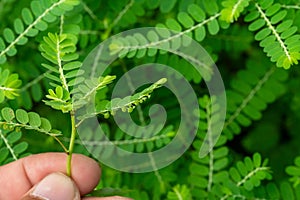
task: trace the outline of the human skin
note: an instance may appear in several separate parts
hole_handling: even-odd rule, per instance
[[[32,155],[0,167],[0,186],[1,190],[0,195],[0,200],[19,200],[33,187],[43,179],[43,178],[52,173],[58,172],[66,174],[66,163],[67,155],[64,153],[43,153],[41,154]],[[79,154],[73,154],[72,163],[72,179],[79,190],[81,197],[93,190],[100,180],[101,172],[99,165],[92,159]],[[119,197],[115,196],[116,197],[108,197],[104,198],[94,197],[83,197],[82,200],[128,200],[128,198]]]

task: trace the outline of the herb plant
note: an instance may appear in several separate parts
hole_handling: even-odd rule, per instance
[[[84,146],[95,145],[95,151],[102,152],[108,145],[115,145],[132,152],[147,153],[161,148],[174,139],[180,123],[180,108],[174,95],[163,86],[168,82],[172,85],[172,79],[161,77],[152,83],[132,91],[132,95],[119,98],[110,98],[114,84],[121,76],[142,63],[157,63],[169,66],[184,76],[194,90],[198,100],[200,119],[197,134],[191,146],[179,159],[162,169],[156,169],[154,160],[152,172],[140,174],[121,172],[103,164],[102,181],[91,195],[102,196],[117,193],[137,199],[272,199],[300,199],[300,150],[299,145],[300,95],[298,91],[300,84],[298,65],[300,58],[300,37],[299,30],[300,2],[296,0],[125,0],[118,1],[86,0],[0,0],[0,166],[31,154],[52,151],[65,151],[68,155],[66,166],[68,175],[72,177],[71,162],[73,152],[81,153],[92,157],[93,153],[87,151]],[[176,47],[188,46],[189,40],[181,39],[181,35],[187,36],[201,44],[214,60],[223,78],[227,100],[226,105],[227,112],[222,133],[211,150],[203,158],[199,153],[207,138],[215,138],[214,132],[209,132],[216,122],[214,115],[219,110],[212,106],[214,97],[209,97],[205,82],[208,78],[207,74],[198,74],[189,61],[190,57],[179,52],[169,52],[153,48],[157,45]],[[100,43],[123,31],[143,27],[157,27],[157,32],[149,32],[146,36],[135,34],[127,40],[117,41],[109,46],[110,53],[119,58],[100,76],[85,80],[82,67],[88,54]],[[159,134],[143,138],[136,138],[131,135],[137,131],[132,124],[119,128],[112,118],[122,112],[129,113],[135,123],[143,126],[151,122],[147,113],[153,103],[158,102],[165,107],[168,119]],[[84,121],[95,115],[111,142],[104,142],[99,138],[87,138],[94,144],[86,143],[76,135],[76,131]],[[97,111],[92,114],[88,112],[78,117],[74,112],[86,107],[94,98]],[[114,156],[114,152],[106,152],[106,157]],[[129,88],[133,80],[127,77]],[[171,37],[169,29],[175,31]],[[170,77],[178,76],[171,73]]]

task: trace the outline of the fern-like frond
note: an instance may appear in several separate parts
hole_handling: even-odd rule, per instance
[[[55,90],[51,89],[48,90],[49,94],[45,96],[50,100],[44,100],[45,103],[55,109],[60,110],[64,113],[67,113],[74,109],[76,110],[80,108],[90,102],[90,100],[96,92],[102,89],[112,82],[115,78],[115,76],[107,76],[105,77],[101,77],[98,79],[94,78],[93,80],[86,80],[77,87],[79,88],[73,89],[71,93],[61,86],[56,86]],[[73,94],[74,95],[72,101],[71,98],[71,94]]]
[[[18,89],[21,86],[22,82],[19,78],[18,74],[10,74],[9,70],[7,69],[6,69],[2,71],[2,68],[0,68],[0,103],[1,103],[6,99],[4,98],[13,99],[17,96],[19,96]]]
[[[245,194],[244,190],[247,191],[251,191],[255,187],[261,186],[260,185],[262,180],[269,179],[273,178],[272,177],[269,171],[269,167],[265,166],[267,165],[267,160],[262,161],[261,155],[259,153],[255,153],[252,159],[248,157],[244,157],[244,162],[240,161],[236,162],[236,167],[231,167],[228,172],[229,174],[229,179],[231,180],[224,180],[224,186],[226,189],[222,190],[227,192],[224,192],[228,193],[221,198],[223,200],[227,199],[232,196],[237,196],[237,197],[242,194],[246,195]],[[229,183],[232,181],[234,184]]]
[[[224,7],[221,13],[220,19],[225,21],[229,23],[231,23],[237,20],[240,15],[249,4],[250,0],[226,0],[222,2],[222,4]]]
[[[60,131],[53,129],[52,128],[51,124],[48,119],[41,117],[37,113],[33,112],[27,112],[23,109],[19,109],[15,111],[8,107],[6,107],[1,110],[0,121],[0,126],[2,129],[13,130],[18,130],[22,128],[30,130],[33,130],[47,135],[55,137],[60,135]]]
[[[200,110],[200,114],[199,131],[197,134],[197,140],[194,141],[193,146],[197,151],[193,151],[191,155],[194,162],[191,163],[189,169],[190,172],[189,181],[192,186],[192,192],[193,196],[197,199],[203,199],[208,198],[209,194],[212,190],[215,184],[220,182],[223,178],[224,170],[227,166],[229,162],[228,156],[229,149],[224,145],[227,140],[222,134],[219,138],[214,134],[214,130],[213,128],[218,121],[214,113],[218,112],[217,110],[211,111],[211,104],[210,100],[208,96],[204,96],[203,98],[199,99]],[[204,158],[200,158],[200,154],[201,148],[206,145],[213,146],[214,143],[215,145]],[[215,143],[216,139],[218,141]]]
[[[17,52],[16,45],[25,45],[28,41],[28,37],[33,37],[37,35],[39,31],[43,31],[47,29],[49,23],[53,22],[58,18],[56,17],[62,15],[66,11],[72,10],[74,6],[80,2],[77,0],[41,1],[36,0],[31,2],[31,8],[23,8],[21,14],[20,18],[15,19],[14,24],[14,29],[9,28],[5,28],[3,32],[3,37],[4,38],[0,37],[0,65],[6,61],[6,56],[14,56]]]
[[[280,95],[284,93],[285,89],[283,83],[287,78],[287,73],[282,69],[274,67],[268,68],[268,62],[261,61],[260,63],[256,62],[247,63],[247,69],[239,71],[236,79],[231,80],[231,85],[232,89],[227,91],[227,107],[228,113],[224,127],[223,131],[229,139],[233,138],[234,134],[239,134],[241,130],[241,126],[249,126],[252,122],[252,120],[259,120],[262,116],[262,111],[266,109],[268,104],[275,101]]]
[[[260,46],[262,46],[267,54],[267,56],[271,57],[271,61],[276,63],[277,67],[282,67],[286,69],[290,68],[294,64],[298,64],[298,60],[300,60],[300,49],[299,45],[300,40],[300,36],[297,32],[297,27],[293,25],[293,21],[285,18],[287,14],[287,11],[281,9],[281,5],[277,3],[273,3],[273,0],[268,1],[264,1],[260,0],[255,5],[255,9],[250,12],[245,18],[245,22],[252,22],[249,26],[249,31],[256,31],[255,39],[260,41]]]
[[[194,162],[190,164],[189,171],[190,171],[189,182],[192,187],[192,191],[191,189],[192,194],[195,199],[203,199],[207,198],[212,190],[214,190],[215,184],[219,183],[223,180],[226,175],[224,170],[227,166],[229,162],[227,155],[228,155],[229,149],[224,145],[226,142],[226,137],[221,135],[218,141],[214,147],[207,156],[203,158],[199,158],[199,150],[203,141],[199,140],[193,143],[194,148],[196,148],[196,151],[192,152],[192,158]]]
[[[172,191],[169,191],[167,195],[167,200],[192,200],[192,195],[191,197],[190,189],[185,185],[177,185],[172,188]]]
[[[43,38],[44,40],[40,46],[41,51],[43,56],[48,60],[55,65],[47,64],[41,64],[53,73],[47,73],[45,76],[52,80],[52,86],[56,87],[57,86],[62,86],[66,91],[70,92],[70,86],[74,86],[76,77],[81,75],[85,72],[79,69],[83,63],[76,61],[78,58],[76,51],[77,36],[70,34],[56,34],[48,33],[48,35]]]
[[[218,6],[213,6],[217,3],[215,1],[211,1],[212,6],[208,6],[201,7],[196,4],[190,4],[188,7],[187,12],[182,12],[178,13],[176,20],[171,18],[167,19],[165,25],[159,24],[158,27],[164,28],[168,28],[175,31],[182,32],[179,34],[185,34],[191,36],[193,32],[195,40],[201,42],[205,38],[206,34],[206,28],[211,35],[215,35],[219,32],[221,24],[220,25],[218,21],[218,17],[222,14],[219,11]],[[168,39],[173,40],[179,36],[175,35]],[[206,17],[207,14],[211,16]],[[205,4],[208,2],[202,2]]]
[[[206,32],[205,26],[207,26],[208,32],[213,35],[217,34],[219,31],[221,26],[218,21],[218,17],[221,15],[218,12],[218,8],[208,11],[215,14],[207,18],[206,17],[206,12],[199,6],[195,4],[191,4],[188,8],[188,12],[180,12],[177,16],[177,20],[171,18],[167,19],[166,24],[157,24],[157,31],[149,31],[146,37],[141,34],[134,34],[113,42],[110,47],[113,54],[118,53],[120,57],[126,56],[130,58],[135,56],[142,57],[148,53],[149,57],[157,54],[159,49],[165,50],[169,50],[171,45],[173,50],[175,54],[177,48],[184,46],[188,46],[190,43],[188,38],[192,36],[194,32],[194,37],[197,41],[201,41],[205,38]],[[173,33],[166,29],[170,29],[176,31]],[[187,37],[182,37],[185,35]]]
[[[156,89],[161,87],[167,80],[164,77],[142,91],[137,93],[132,96],[128,96],[124,98],[117,98],[110,100],[112,101],[105,100],[99,101],[101,102],[96,102],[95,108],[96,110],[95,112],[89,113],[84,114],[78,118],[80,121],[77,126],[81,124],[83,121],[87,119],[98,115],[102,115],[106,118],[109,118],[110,115],[114,115],[118,110],[120,110],[124,112],[132,112],[136,107],[138,105],[142,103],[149,98],[150,98],[152,92]]]
[[[45,104],[55,109],[60,110],[64,113],[67,113],[71,111],[73,107],[70,101],[71,97],[70,98],[70,93],[65,89],[60,86],[58,86],[55,88],[55,92],[52,88],[48,90],[49,94],[45,96],[50,100],[44,100]]]
[[[98,132],[98,130],[87,129],[89,128],[87,126],[85,130],[87,132],[82,136],[80,142],[78,139],[75,144],[86,146],[90,151],[95,152],[101,152],[105,151],[109,148],[115,146],[123,149],[127,151],[141,153],[150,152],[156,149],[158,149],[168,144],[172,139],[175,135],[174,131],[172,126],[169,126],[160,131],[157,135],[148,138],[138,138],[140,134],[136,130],[132,130],[132,126],[128,125],[122,127],[123,130],[117,129],[114,133],[111,133],[104,124],[100,124],[101,128],[105,130],[105,135],[101,134],[94,134]],[[156,127],[150,127],[149,132],[151,129],[154,133]],[[109,141],[104,137],[108,137],[107,136],[111,137]],[[113,151],[107,156],[113,156]],[[130,135],[126,134],[130,132]],[[68,141],[68,139],[65,140]]]
[[[108,75],[104,77],[94,78],[92,78],[88,80],[84,80],[84,82],[74,89],[72,93],[74,95],[73,98],[73,105],[75,109],[77,109],[86,104],[93,98],[97,91],[98,91],[104,88],[115,80],[116,76],[112,76]]]

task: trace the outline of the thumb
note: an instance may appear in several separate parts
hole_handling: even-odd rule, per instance
[[[49,175],[48,175],[32,188],[21,200],[80,200],[79,190],[78,189],[73,181],[67,176],[61,173],[53,173]]]

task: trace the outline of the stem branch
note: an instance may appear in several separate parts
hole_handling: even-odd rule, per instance
[[[71,111],[71,124],[72,128],[70,141],[69,145],[67,161],[67,174],[70,178],[72,175],[71,168],[72,156],[74,148],[74,146],[76,135],[76,127],[75,120],[74,111]]]

